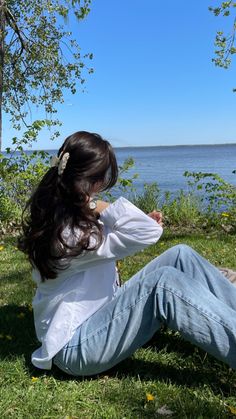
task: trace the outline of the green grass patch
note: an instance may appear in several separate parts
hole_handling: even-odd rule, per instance
[[[0,245],[4,247],[0,252],[1,271],[0,294],[0,384],[1,391],[0,417],[21,419],[36,418],[59,418],[63,419],[90,418],[113,418],[117,419],[132,418],[153,418],[164,417],[163,408],[173,412],[169,416],[177,418],[228,418],[234,416],[233,411],[236,406],[236,373],[225,365],[189,343],[184,341],[178,333],[164,329],[158,332],[147,345],[136,352],[131,358],[127,359],[108,372],[95,377],[86,379],[69,377],[56,369],[46,373],[34,368],[30,362],[30,354],[38,346],[34,331],[31,304],[34,288],[31,278],[30,267],[23,254],[16,250],[14,238],[8,237]],[[122,277],[125,281],[156,256],[175,244],[185,243],[190,245],[217,266],[227,266],[236,269],[236,247],[235,236],[212,232],[211,234],[193,233],[188,235],[166,232],[159,243],[132,257],[127,258],[119,264]],[[151,394],[154,400],[147,401],[147,394]]]

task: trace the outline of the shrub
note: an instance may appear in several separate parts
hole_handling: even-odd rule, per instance
[[[150,184],[146,183],[144,185],[144,192],[138,195],[137,192],[134,193],[130,195],[130,200],[139,208],[146,213],[148,213],[156,209],[157,211],[160,207],[160,190],[156,182]]]
[[[196,227],[194,226],[202,227],[204,223],[205,218],[200,199],[195,194],[191,193],[185,193],[182,189],[175,196],[169,192],[166,192],[162,209],[164,217],[164,221],[166,225],[172,225],[182,227]]]
[[[22,211],[32,191],[46,171],[48,167],[45,161],[42,161],[40,152],[35,152],[31,156],[27,156],[24,152],[21,156],[21,158],[17,157],[14,160],[11,155],[8,159],[5,157],[1,159],[0,164],[0,222],[8,221],[20,222]],[[46,158],[47,153],[42,153]]]
[[[236,231],[236,186],[227,182],[217,174],[213,173],[191,172],[185,172],[184,175],[188,178],[193,178],[187,182],[195,194],[201,192],[200,198],[202,203],[205,208],[208,222],[214,225],[219,225],[227,232],[231,232]],[[232,173],[236,173],[235,169]]]

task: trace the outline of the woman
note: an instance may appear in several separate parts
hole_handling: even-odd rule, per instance
[[[148,216],[123,197],[111,204],[93,199],[96,194],[112,187],[117,181],[118,172],[116,159],[111,145],[98,135],[82,131],[67,137],[51,167],[43,178],[28,203],[29,215],[23,226],[24,233],[19,242],[19,246],[28,256],[33,268],[33,278],[38,287],[33,301],[35,326],[37,337],[41,345],[32,355],[32,362],[37,368],[50,369],[53,363],[69,374],[77,376],[88,376],[102,372],[112,367],[127,357],[149,340],[158,329],[164,324],[174,330],[181,332],[182,336],[235,368],[236,364],[236,290],[218,270],[188,246],[180,245],[173,247],[155,259],[120,287],[115,261],[133,254],[158,241],[162,233],[161,214],[154,211]]]

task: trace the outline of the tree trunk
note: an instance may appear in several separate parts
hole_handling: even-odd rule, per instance
[[[2,144],[2,109],[3,89],[3,77],[4,57],[4,45],[5,25],[5,0],[0,0],[0,150],[1,152]]]

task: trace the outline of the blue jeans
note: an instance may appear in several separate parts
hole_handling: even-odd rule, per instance
[[[234,368],[236,368],[236,288],[212,265],[191,248],[185,245],[178,245],[168,250],[148,264],[121,287],[117,292],[114,299],[101,308],[78,328],[70,341],[54,358],[53,362],[62,370],[72,375],[79,376],[88,376],[103,372],[109,369],[132,354],[135,350],[145,344],[162,325],[166,325],[170,328],[181,333],[183,337]]]

